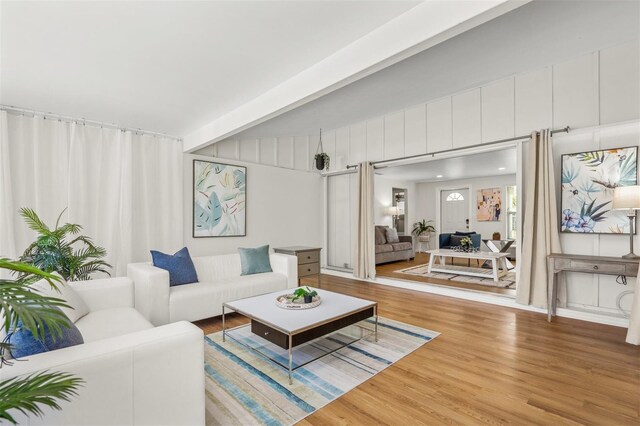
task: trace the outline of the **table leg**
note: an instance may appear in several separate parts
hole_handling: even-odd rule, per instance
[[[290,333],[289,338],[289,383],[291,386],[292,382],[292,336]]]
[[[432,271],[433,264],[434,262],[435,256],[432,252],[430,255],[428,267],[428,273],[431,273]]]
[[[224,343],[225,341],[226,334],[225,321],[225,307],[223,303],[222,308],[222,339]]]
[[[497,261],[494,257],[492,260],[491,258],[492,266],[492,270],[494,282],[498,282],[499,281],[498,272],[498,268]]]
[[[548,313],[547,318],[550,323],[552,319],[552,302],[554,289],[556,285],[556,274],[554,270],[554,264],[553,260],[549,259],[547,267],[548,269],[548,274],[551,274],[548,278],[547,301],[547,307]]]

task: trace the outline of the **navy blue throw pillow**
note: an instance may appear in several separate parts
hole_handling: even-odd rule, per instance
[[[12,345],[11,354],[14,358],[20,358],[41,353],[73,346],[84,343],[82,335],[73,322],[69,321],[67,327],[61,327],[61,335],[53,335],[48,328],[44,325],[44,338],[41,340],[37,339],[30,331],[24,328],[22,322],[19,321],[16,328],[8,335],[8,342]],[[59,310],[57,307],[53,309]]]
[[[460,231],[456,231],[453,235],[464,236],[468,236],[476,234],[476,232],[475,231],[465,232]]]
[[[269,255],[269,245],[265,245],[257,248],[238,248],[240,256],[242,270],[241,275],[249,275],[270,272],[272,272]]]
[[[153,261],[153,265],[159,268],[167,270],[169,272],[170,280],[170,286],[174,286],[198,282],[197,274],[192,260],[188,251],[187,246],[172,255],[165,254],[161,252],[152,250],[151,253]]]

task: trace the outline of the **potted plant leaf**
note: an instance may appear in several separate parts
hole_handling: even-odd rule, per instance
[[[422,219],[424,220],[414,223],[412,233],[417,237],[419,241],[428,242],[429,240],[429,233],[433,233],[436,231],[433,225],[430,224],[434,221],[430,220]]]
[[[90,280],[93,273],[99,272],[110,275],[108,268],[112,267],[102,259],[106,256],[106,250],[94,244],[90,238],[79,234],[82,229],[81,225],[68,223],[60,226],[60,219],[66,209],[62,211],[56,222],[55,226],[52,230],[41,220],[34,210],[27,208],[21,208],[20,213],[29,227],[38,233],[37,239],[28,247],[20,258],[20,261],[33,265],[46,272],[58,272],[65,281]]]
[[[316,153],[314,159],[316,169],[320,171],[325,170],[329,170],[330,164],[330,158],[328,154],[324,152],[322,144],[322,130],[320,129],[319,145]]]
[[[291,301],[294,302],[299,299],[303,298],[305,303],[312,303],[313,297],[317,296],[317,292],[314,290],[312,290],[308,287],[298,287],[294,292],[291,297]]]

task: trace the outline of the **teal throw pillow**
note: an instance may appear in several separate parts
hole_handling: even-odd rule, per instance
[[[238,248],[240,256],[242,270],[241,275],[249,275],[270,272],[272,272],[269,255],[269,245],[265,245],[257,248]]]

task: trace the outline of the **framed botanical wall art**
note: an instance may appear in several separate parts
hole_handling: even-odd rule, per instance
[[[193,164],[193,238],[204,237],[246,236],[246,167],[194,159]]]
[[[562,155],[561,186],[561,231],[569,233],[586,233],[619,234],[629,232],[629,222],[625,211],[612,210],[613,190],[618,186],[637,185],[638,166],[637,162],[638,146],[612,149],[592,151]]]
[[[481,189],[477,191],[477,202],[476,217],[477,221],[501,221],[502,205],[501,188],[490,188],[488,189]]]

